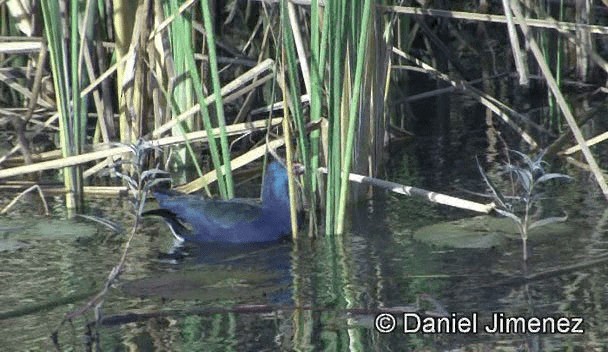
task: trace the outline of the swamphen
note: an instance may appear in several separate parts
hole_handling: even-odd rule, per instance
[[[261,203],[254,199],[213,200],[191,195],[173,194],[163,191],[154,192],[155,197],[159,203],[160,209],[149,211],[143,215],[157,215],[162,217],[169,226],[175,237],[181,241],[236,243],[247,243],[276,241],[291,231],[290,209],[288,189],[288,176],[285,167],[277,161],[273,161],[268,166],[262,187]]]

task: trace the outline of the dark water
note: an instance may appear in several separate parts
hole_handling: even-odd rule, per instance
[[[602,351],[608,343],[608,265],[604,262],[527,281],[518,280],[526,269],[529,275],[601,258],[608,250],[608,209],[591,176],[567,165],[558,170],[576,178],[575,182],[551,189],[547,208],[566,211],[572,230],[566,233],[548,234],[530,240],[531,257],[524,270],[519,241],[509,241],[504,248],[480,249],[439,248],[411,239],[415,230],[424,225],[477,215],[382,191],[352,210],[349,232],[341,238],[308,240],[242,248],[211,247],[175,249],[168,229],[160,222],[149,218],[132,242],[124,272],[115,286],[110,289],[100,312],[107,320],[107,325],[95,326],[92,311],[59,328],[58,340],[61,350],[150,351],[273,351],[277,350],[382,351]],[[55,223],[34,229],[23,224],[50,224],[49,219],[39,215],[39,200],[31,196],[0,222],[3,238],[20,239],[21,250],[0,251],[0,342],[2,351],[53,350],[50,334],[57,329],[64,315],[79,308],[102,287],[109,272],[119,260],[126,237],[84,220],[66,221],[61,198],[49,198]],[[486,166],[499,157],[493,149],[489,131],[482,124],[476,129],[468,125],[466,135],[456,126],[450,134],[422,136],[413,142],[392,146],[386,179],[467,198],[461,189],[484,190],[473,158],[477,154]],[[478,314],[479,334],[403,334],[401,322],[392,333],[380,334],[373,326],[378,313],[411,310],[469,317]],[[581,317],[583,334],[491,334],[481,331],[494,312],[514,317]],[[90,199],[88,212],[123,224],[126,233],[133,221],[127,199]],[[87,235],[77,239],[39,237],[35,234],[62,223]],[[0,204],[6,204],[12,195],[3,195]]]

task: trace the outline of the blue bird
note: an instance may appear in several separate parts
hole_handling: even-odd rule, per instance
[[[281,163],[274,161],[268,165],[262,188],[261,202],[254,199],[245,199],[217,200],[205,199],[199,196],[170,193],[165,191],[157,191],[153,193],[159,204],[160,209],[148,211],[143,214],[161,216],[169,226],[174,236],[180,241],[228,243],[254,243],[275,241],[290,233],[291,227],[287,171]]]

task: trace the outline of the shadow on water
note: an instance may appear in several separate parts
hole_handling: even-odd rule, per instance
[[[165,299],[196,300],[200,303],[211,303],[223,300],[239,302],[247,300],[265,301],[269,303],[291,304],[289,286],[291,282],[290,269],[291,265],[290,244],[285,241],[281,243],[236,245],[211,243],[203,245],[191,244],[174,248],[170,253],[160,253],[158,258],[167,263],[170,270],[164,273],[125,283],[121,288],[126,294],[138,297],[159,297]]]

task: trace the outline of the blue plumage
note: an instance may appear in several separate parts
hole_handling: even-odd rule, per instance
[[[214,242],[237,243],[268,242],[277,240],[291,231],[291,224],[289,207],[288,178],[286,168],[276,160],[269,164],[263,183],[261,202],[251,199],[213,200],[191,195],[177,195],[159,191],[154,193],[161,209],[150,211],[145,215],[158,215],[163,217],[177,238],[198,242]]]

